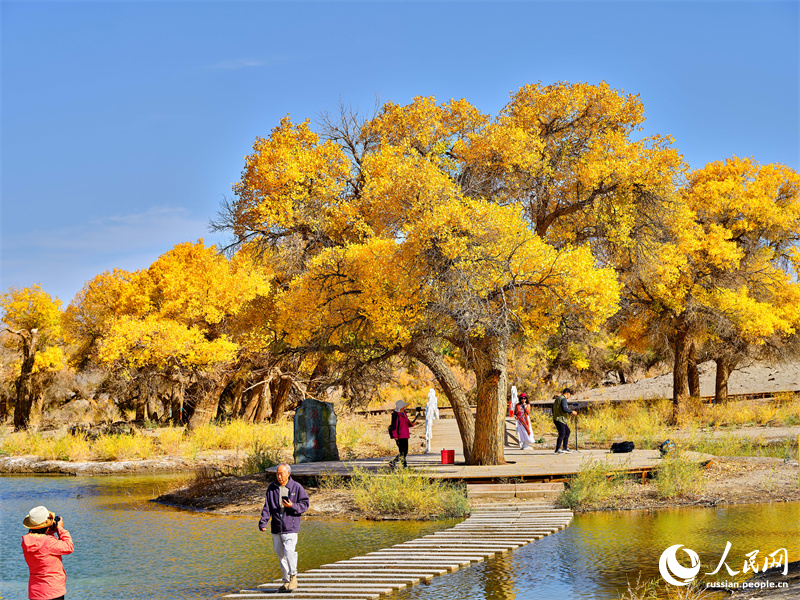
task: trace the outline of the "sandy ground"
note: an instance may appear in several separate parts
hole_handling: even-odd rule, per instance
[[[728,386],[728,395],[753,394],[770,394],[780,392],[800,392],[800,360],[778,364],[757,363],[742,365],[731,373]],[[645,379],[635,382],[611,387],[599,388],[578,394],[576,399],[593,401],[610,400],[626,400],[654,398],[672,398],[672,372],[663,375]],[[716,365],[712,362],[699,364],[700,382],[700,395],[704,397],[714,397],[715,387]]]

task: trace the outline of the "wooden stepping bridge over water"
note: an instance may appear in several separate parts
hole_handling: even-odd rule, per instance
[[[297,574],[298,588],[290,593],[278,593],[280,582],[272,582],[259,585],[256,589],[242,590],[224,598],[246,598],[287,597],[314,600],[372,600],[455,571],[521,547],[567,527],[573,518],[572,511],[538,503],[519,503],[515,504],[491,504],[474,506],[471,516],[454,527],[368,554],[329,564]]]

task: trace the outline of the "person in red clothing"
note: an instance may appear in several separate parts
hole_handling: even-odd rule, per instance
[[[64,527],[63,521],[42,505],[32,509],[23,521],[23,525],[29,529],[29,533],[22,538],[22,550],[30,571],[28,590],[29,600],[63,600],[66,593],[66,575],[62,562],[62,556],[73,553],[74,547],[70,534]]]
[[[410,435],[410,427],[416,426],[416,417],[414,422],[410,421],[405,411],[408,404],[398,400],[396,403],[396,407],[392,414],[392,420],[389,431],[392,438],[395,439],[399,452],[398,456],[390,462],[392,467],[396,466],[400,463],[403,467],[407,466],[408,443]]]

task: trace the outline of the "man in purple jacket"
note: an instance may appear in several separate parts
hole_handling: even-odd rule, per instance
[[[291,470],[289,464],[282,464],[277,467],[276,481],[271,483],[267,488],[265,503],[258,526],[261,531],[266,531],[267,524],[272,518],[271,529],[274,550],[279,558],[283,584],[278,591],[291,591],[297,588],[297,554],[295,550],[300,524],[300,515],[308,509],[309,499],[302,485],[290,478]]]

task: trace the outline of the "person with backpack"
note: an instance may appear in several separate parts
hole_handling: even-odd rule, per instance
[[[399,453],[397,457],[389,462],[392,467],[398,466],[407,467],[408,444],[410,435],[410,428],[416,425],[416,417],[412,423],[404,410],[410,405],[400,400],[396,401],[396,407],[392,414],[392,420],[389,429],[389,434],[395,441],[397,445]]]
[[[568,448],[568,441],[570,433],[570,429],[568,425],[568,415],[578,415],[575,410],[570,411],[567,401],[571,394],[571,388],[564,388],[561,395],[557,396],[554,401],[552,409],[554,423],[558,432],[558,436],[556,444],[555,453],[560,454],[572,452]]]

